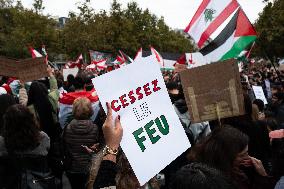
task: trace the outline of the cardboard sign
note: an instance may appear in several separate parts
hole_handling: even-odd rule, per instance
[[[45,59],[46,58],[42,57],[40,58],[30,59],[20,60],[17,64],[16,69],[17,67],[18,73],[17,78],[25,82],[36,80],[48,76],[48,74],[46,70],[47,69],[47,65],[44,63]]]
[[[241,115],[244,113],[244,109],[243,98],[242,90],[237,62],[234,60],[228,60],[223,62],[215,63],[187,70],[180,73],[182,85],[189,110],[192,120],[195,123],[206,121],[215,120],[219,118],[223,118]]]
[[[44,62],[45,58],[44,57],[32,59],[18,60],[9,59],[2,57],[0,59],[0,75],[8,76],[12,77],[16,77],[21,80],[25,82],[36,80],[44,77],[48,76],[48,74],[46,70],[47,66]]]
[[[263,101],[265,103],[263,104],[268,104],[267,100],[264,94],[263,90],[261,86],[252,86],[252,88],[254,92],[256,99],[259,99]]]
[[[114,71],[110,72],[94,79],[94,83],[101,103],[106,112],[106,102],[110,103],[113,111],[114,118],[119,114],[123,130],[123,136],[121,146],[141,186],[152,178],[181,154],[190,147],[190,144],[178,117],[175,112],[170,100],[158,63],[154,61],[146,62],[142,59],[133,63]],[[152,60],[148,58],[147,60]]]
[[[4,76],[8,76],[13,77],[17,71],[15,64],[17,63],[16,60],[10,59],[4,57],[0,57],[0,75]]]
[[[284,71],[284,64],[280,64],[279,69],[279,71]]]
[[[70,74],[74,76],[75,78],[79,70],[76,66],[75,68],[71,68],[63,69],[63,73],[64,81],[67,81],[68,74],[69,76]]]

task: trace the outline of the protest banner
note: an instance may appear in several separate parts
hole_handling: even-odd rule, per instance
[[[46,70],[46,64],[44,63],[45,59],[44,57],[37,58],[31,59],[18,60],[3,58],[5,57],[1,57],[0,60],[0,75],[15,77],[25,82],[36,80],[44,77],[48,76],[48,74]]]
[[[8,76],[12,77],[15,76],[16,71],[17,73],[16,64],[17,64],[16,60],[10,59],[4,57],[0,57],[0,75],[4,76]]]
[[[16,66],[17,70],[17,78],[25,82],[36,80],[48,76],[48,74],[46,70],[47,69],[47,65],[45,63],[45,57],[41,57],[37,58],[20,60],[18,61]]]
[[[112,108],[114,118],[119,115],[123,129],[123,137],[121,142],[121,146],[141,186],[152,178],[181,154],[190,147],[190,144],[178,117],[175,112],[170,100],[160,69],[160,66],[154,58],[148,57],[146,62],[142,59],[119,69],[95,78],[94,83],[95,87],[101,103],[106,112],[106,101],[110,104]]]
[[[261,86],[252,86],[253,92],[254,90],[255,98],[258,99],[259,99],[263,101],[265,103],[263,104],[268,104],[267,100],[264,94],[263,90]]]
[[[77,74],[79,70],[78,67],[74,67],[76,68],[69,68],[63,69],[63,73],[64,81],[67,81],[68,74],[69,76],[70,74],[74,76],[74,78]]]
[[[223,118],[241,115],[244,113],[244,109],[242,89],[240,81],[238,66],[236,60],[227,60],[227,61],[210,64],[203,66],[195,68],[189,69],[180,73],[183,88],[188,108],[193,122],[197,123],[205,121],[215,120]]]

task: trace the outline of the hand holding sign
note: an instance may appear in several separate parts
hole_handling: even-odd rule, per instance
[[[113,149],[118,149],[119,146],[122,139],[123,131],[120,121],[120,116],[117,116],[115,119],[115,124],[113,125],[112,109],[111,108],[109,104],[107,102],[107,117],[104,124],[103,125],[103,132],[106,144],[108,146]]]
[[[130,64],[119,69],[108,73],[94,79],[94,85],[98,94],[101,103],[105,111],[109,113],[103,128],[106,142],[112,148],[116,148],[120,145],[128,160],[141,186],[152,178],[175,159],[190,146],[188,139],[171,103],[159,66],[154,59],[142,59],[137,63]],[[123,137],[120,122],[120,121],[123,127]],[[120,120],[117,118],[118,115],[122,116]],[[110,103],[106,106],[106,102]]]

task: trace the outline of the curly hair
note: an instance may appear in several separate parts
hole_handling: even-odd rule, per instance
[[[16,151],[21,152],[21,151],[32,150],[39,145],[40,135],[39,127],[38,126],[33,114],[30,112],[28,108],[22,105],[13,105],[7,110],[4,116],[4,135],[5,143],[8,153],[12,153]]]

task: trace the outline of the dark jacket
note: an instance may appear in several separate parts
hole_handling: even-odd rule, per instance
[[[68,169],[68,171],[72,172],[85,173],[89,171],[89,168],[91,160],[91,156],[82,146],[82,145],[90,147],[95,144],[98,143],[99,133],[97,125],[93,124],[94,123],[90,120],[75,120],[75,119],[71,121],[71,122],[67,127],[64,132],[64,139],[66,146],[68,152],[69,152],[71,160],[71,165]]]

